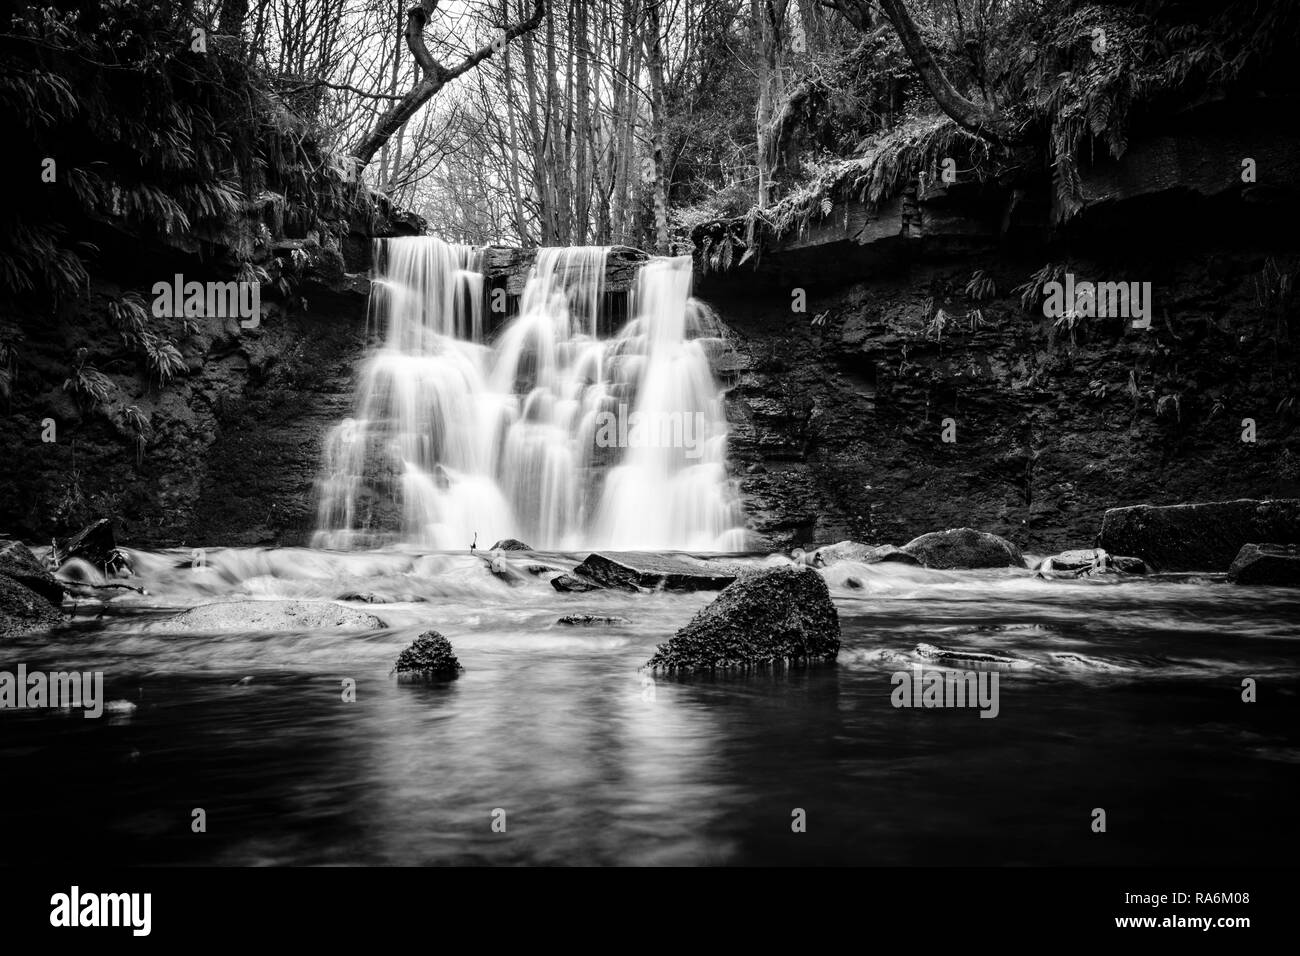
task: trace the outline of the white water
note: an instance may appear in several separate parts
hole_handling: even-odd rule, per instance
[[[641,269],[631,294],[630,319],[613,339],[598,339],[607,249],[586,247],[541,249],[522,295],[519,313],[488,342],[484,337],[484,288],[478,251],[423,237],[381,241],[371,306],[384,329],[384,344],[367,359],[361,372],[355,413],[327,435],[319,489],[317,547],[344,548],[397,542],[456,551],[513,536],[539,549],[619,548],[656,550],[733,551],[744,549],[743,511],[725,465],[727,430],[722,396],[709,368],[707,349],[718,335],[716,320],[690,296],[690,258],[654,259]]]

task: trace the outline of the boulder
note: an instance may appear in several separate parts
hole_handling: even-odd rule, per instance
[[[402,676],[429,679],[456,678],[463,669],[459,663],[447,638],[435,631],[428,631],[416,638],[414,642],[400,653],[394,667],[394,672]]]
[[[646,552],[599,552],[590,554],[574,571],[574,575],[603,587],[631,591],[660,588],[672,591],[722,590],[736,580],[739,572],[734,568]]]
[[[840,648],[840,625],[825,582],[818,572],[808,567],[780,566],[747,573],[726,588],[671,639],[660,645],[645,666],[669,672],[732,667],[759,667],[834,661]]]
[[[904,545],[901,550],[915,558],[926,568],[949,570],[1007,567],[1023,568],[1025,564],[1023,556],[1018,547],[997,535],[968,528],[959,528],[921,535]]]
[[[374,630],[386,627],[385,623],[370,613],[327,601],[270,600],[263,601],[250,600],[199,605],[164,621],[164,627],[169,630],[227,632],[262,631],[300,631],[326,628],[348,630]]]
[[[1227,571],[1243,546],[1250,543],[1300,544],[1300,499],[1240,500],[1165,506],[1143,505],[1109,509],[1104,514],[1098,546],[1112,553],[1134,555],[1143,559],[1157,572]]]
[[[1228,571],[1228,580],[1241,585],[1265,585],[1291,587],[1300,587],[1300,549],[1295,545],[1265,544],[1245,544],[1239,551]]]
[[[40,562],[26,545],[20,542],[0,539],[0,577],[6,577],[23,585],[39,594],[57,608],[62,604],[64,588]]]
[[[841,561],[849,561],[866,564],[872,564],[886,562],[916,565],[920,563],[916,557],[893,545],[872,546],[850,541],[843,541],[838,543],[820,548],[813,552],[811,562],[814,567],[828,567]]]
[[[17,636],[58,625],[62,620],[62,614],[42,595],[11,578],[0,576],[0,638]]]
[[[516,539],[508,538],[497,542],[488,550],[493,551],[528,551],[532,550],[530,546]]]

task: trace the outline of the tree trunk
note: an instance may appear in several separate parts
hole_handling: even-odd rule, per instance
[[[666,113],[661,24],[658,5],[661,0],[651,0],[647,7],[644,40],[651,86],[651,142],[653,173],[653,198],[655,222],[654,251],[660,254],[669,253],[669,237],[667,213],[668,200],[667,195],[668,187],[665,165],[665,131]]]

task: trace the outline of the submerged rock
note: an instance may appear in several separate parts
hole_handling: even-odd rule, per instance
[[[1240,500],[1165,506],[1142,505],[1109,509],[1104,514],[1098,546],[1112,552],[1139,556],[1160,572],[1227,571],[1243,546],[1252,543],[1300,544],[1300,499]]]
[[[17,541],[0,539],[0,577],[6,577],[41,595],[55,607],[60,607],[65,589],[40,562],[26,545]]]
[[[530,546],[516,539],[509,538],[496,542],[488,551],[529,551],[533,550]]]
[[[0,575],[0,638],[16,636],[52,627],[62,622],[62,615],[46,597],[13,579]]]
[[[557,620],[556,625],[577,626],[620,625],[631,623],[628,619],[616,616],[598,616],[597,615],[566,615]]]
[[[914,557],[926,568],[949,570],[1007,567],[1023,568],[1025,564],[1021,551],[1012,543],[996,535],[967,528],[960,528],[924,534],[905,544],[900,550]]]
[[[850,541],[844,541],[817,549],[813,554],[811,564],[816,567],[829,567],[841,561],[849,561],[866,564],[884,563],[882,562],[916,565],[920,563],[915,556],[893,545],[872,546]]]
[[[824,580],[818,572],[808,567],[779,566],[745,574],[725,589],[672,638],[659,646],[645,666],[666,671],[830,662],[836,658],[840,647],[840,628],[837,613]]]
[[[1228,580],[1241,585],[1265,585],[1291,587],[1300,587],[1300,549],[1295,545],[1265,544],[1245,544],[1239,551],[1228,571]]]
[[[676,591],[721,590],[736,580],[739,571],[733,568],[689,561],[678,557],[639,552],[596,552],[588,556],[574,571],[574,575],[603,587],[625,590],[658,589]]]
[[[915,652],[917,656],[944,666],[973,665],[1012,669],[1028,669],[1034,667],[1032,662],[1016,656],[958,649],[938,647],[924,643],[916,645]]]
[[[197,631],[245,631],[333,629],[370,630],[386,628],[385,622],[367,612],[326,601],[271,600],[227,602],[202,605],[183,612],[165,622],[167,629]]]
[[[428,631],[416,638],[414,642],[400,653],[394,667],[394,672],[407,677],[436,678],[456,678],[463,669],[459,663],[447,638],[435,631]]]

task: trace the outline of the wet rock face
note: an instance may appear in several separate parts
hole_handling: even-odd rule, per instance
[[[1228,580],[1241,585],[1258,585],[1292,587],[1300,587],[1300,547],[1293,545],[1265,544],[1245,544],[1239,551],[1228,571]]]
[[[747,573],[721,592],[715,600],[699,612],[692,621],[656,650],[645,666],[668,672],[737,667],[762,667],[835,661],[840,647],[840,628],[836,611],[822,576],[812,568],[784,566]]]
[[[40,594],[10,578],[0,575],[0,638],[14,637],[55,626],[62,622],[62,615],[50,601]]]
[[[497,541],[488,551],[528,551],[532,550],[530,546],[516,539],[510,538]]]
[[[1300,544],[1300,498],[1270,500],[1244,499],[1171,506],[1143,505],[1110,509],[1105,512],[1098,541],[1099,546],[1109,551],[1141,557],[1158,572],[1227,571],[1243,546],[1257,542],[1280,544]]]
[[[457,677],[463,669],[455,655],[452,646],[446,637],[435,631],[429,631],[422,634],[407,648],[400,652],[393,671],[401,677],[428,679],[452,679]]]
[[[1019,547],[996,535],[967,528],[959,528],[925,534],[912,540],[902,547],[902,551],[915,557],[923,567],[937,569],[969,569],[1011,567],[1024,568],[1025,562]]]
[[[1158,224],[1179,241],[1143,243],[1141,275],[1117,264],[1118,237],[1151,220],[1131,213],[1091,246],[1079,242],[1066,251],[1000,252],[960,258],[914,257],[902,263],[846,265],[824,282],[815,282],[802,262],[765,254],[756,272],[749,264],[722,275],[697,276],[696,293],[716,311],[728,330],[728,351],[713,364],[727,395],[729,469],[741,490],[754,548],[788,551],[846,540],[901,543],[936,528],[971,525],[1041,554],[1093,545],[1105,509],[1139,503],[1172,504],[1216,497],[1300,497],[1300,434],[1291,415],[1255,445],[1242,444],[1239,423],[1244,415],[1268,415],[1288,394],[1293,352],[1272,353],[1270,326],[1253,292],[1274,244],[1292,257],[1299,241],[1283,231],[1225,233],[1222,216],[1206,216],[1200,232],[1163,213]],[[1048,262],[1066,263],[1088,281],[1151,279],[1157,317],[1150,331],[1138,333],[1119,320],[1088,320],[1071,335],[1022,301],[1019,287]],[[987,297],[974,302],[964,291],[977,269],[994,284]],[[937,306],[956,319],[939,333],[927,311]],[[806,311],[792,309],[792,292],[807,292]],[[826,245],[807,251],[838,266]],[[943,441],[944,420],[952,418],[954,442]]]

